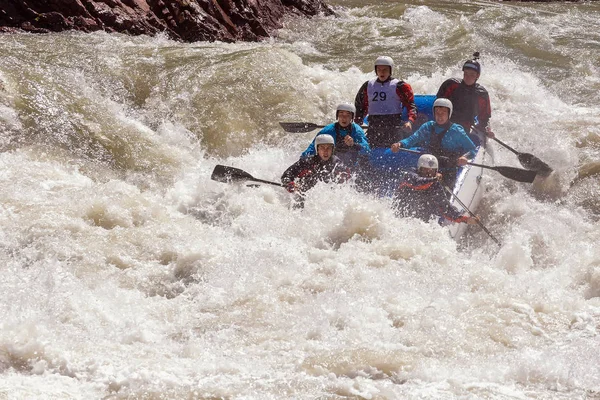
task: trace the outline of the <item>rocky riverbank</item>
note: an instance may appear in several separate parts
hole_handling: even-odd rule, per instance
[[[321,0],[144,0],[3,0],[3,5],[0,11],[0,32],[24,31],[38,33],[57,32],[71,30],[90,32],[100,30],[138,35],[142,34],[153,35],[164,31],[170,38],[189,42],[198,41],[255,41],[268,37],[275,30],[279,28],[284,17],[291,15],[301,16],[332,15],[334,11]]]

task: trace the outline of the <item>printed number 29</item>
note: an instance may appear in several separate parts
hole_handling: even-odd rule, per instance
[[[385,101],[386,99],[386,92],[374,92],[372,101]]]

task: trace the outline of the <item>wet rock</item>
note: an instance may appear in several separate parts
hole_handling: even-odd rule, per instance
[[[281,27],[281,21],[287,15],[312,16],[319,14],[332,15],[334,11],[321,0],[70,0],[1,0],[0,17],[0,32],[8,32],[25,31],[39,33],[56,32],[70,30],[89,32],[100,30],[125,33],[136,35],[143,34],[154,35],[163,31],[173,39],[187,41],[256,41],[267,37],[275,30]]]

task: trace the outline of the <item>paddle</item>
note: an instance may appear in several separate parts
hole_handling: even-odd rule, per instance
[[[547,164],[537,157],[529,153],[522,153],[517,151],[495,137],[493,139],[506,148],[515,154],[516,154],[519,161],[524,168],[534,171],[545,177],[549,176],[553,169]]]
[[[502,175],[510,179],[521,182],[529,183],[533,182],[538,172],[528,170],[511,167],[503,166],[494,167],[480,164],[472,163],[467,164],[471,165],[489,169],[494,170],[498,172]],[[427,154],[422,152],[417,151],[403,148],[399,148],[400,151],[403,151],[418,154]],[[438,158],[449,159],[446,157],[442,156]]]
[[[540,159],[532,154],[528,153],[523,153],[519,152],[500,140],[494,136],[491,138],[501,145],[515,154],[523,167],[529,170],[535,171],[541,175],[545,177],[549,176],[552,171],[553,171],[551,167]],[[486,134],[474,126],[472,126],[472,129],[485,135]]]
[[[277,186],[284,187],[285,185],[275,182],[268,181],[260,179],[254,177],[248,173],[240,169],[232,167],[221,165],[216,165],[212,173],[211,178],[213,180],[226,183],[234,182],[247,181],[253,181],[272,185]]]
[[[446,186],[442,185],[445,191],[452,195],[456,200],[471,216],[475,218],[477,223],[489,236],[496,244],[501,247],[501,243],[497,238],[493,236],[490,232],[476,216],[473,212],[471,212],[467,206]]]
[[[304,133],[308,132],[325,127],[325,125],[319,125],[314,123],[308,122],[279,122],[280,126],[287,132],[294,133]],[[364,126],[364,125],[360,127],[367,130],[368,126]]]
[[[467,163],[470,165],[476,166],[493,170],[508,178],[519,182],[532,183],[537,175],[537,172],[532,170],[528,170],[511,167],[503,166],[494,167],[480,164],[472,163]]]

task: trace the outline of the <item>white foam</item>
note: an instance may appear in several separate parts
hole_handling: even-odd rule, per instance
[[[533,153],[556,168],[556,182],[535,188],[506,179],[492,172],[485,176],[486,193],[479,212],[486,227],[503,242],[499,249],[477,225],[469,228],[465,243],[456,244],[438,224],[394,217],[389,201],[360,194],[349,184],[334,186],[321,184],[307,194],[304,210],[291,209],[291,196],[279,186],[218,183],[209,178],[216,164],[238,167],[261,179],[277,182],[315,135],[282,133],[277,121],[332,122],[336,103],[352,100],[359,86],[371,76],[374,56],[390,53],[398,63],[398,76],[406,77],[417,93],[434,93],[445,77],[460,76],[460,64],[473,48],[491,42],[505,25],[522,34],[534,24],[534,45],[561,46],[545,29],[545,13],[538,24],[520,10],[529,6],[502,8],[498,4],[468,3],[459,11],[446,12],[439,6],[370,5],[351,9],[340,18],[316,18],[289,25],[279,39],[256,44],[176,43],[161,37],[155,39],[98,33],[91,35],[12,36],[0,65],[16,100],[0,107],[0,121],[30,141],[0,156],[0,270],[0,395],[34,398],[165,397],[310,398],[344,396],[368,398],[548,397],[581,398],[598,393],[599,254],[594,175],[563,194],[582,155],[591,163],[596,153],[593,143],[581,149],[574,144],[594,128],[599,110],[591,97],[575,102],[548,79],[546,65],[526,64],[512,46],[500,43],[483,53],[481,83],[490,91],[496,135],[520,150]],[[596,84],[590,64],[578,61],[556,69],[582,72],[580,85]],[[88,138],[107,152],[80,154],[69,138]],[[496,164],[520,167],[513,154],[496,147]],[[18,60],[23,78],[15,79],[6,62]],[[66,45],[71,58],[44,58]],[[465,47],[439,41],[454,34]],[[44,52],[23,51],[39,41]],[[570,21],[549,12],[551,21]],[[516,15],[528,20],[520,24],[511,22]],[[422,25],[431,29],[409,35]]]

